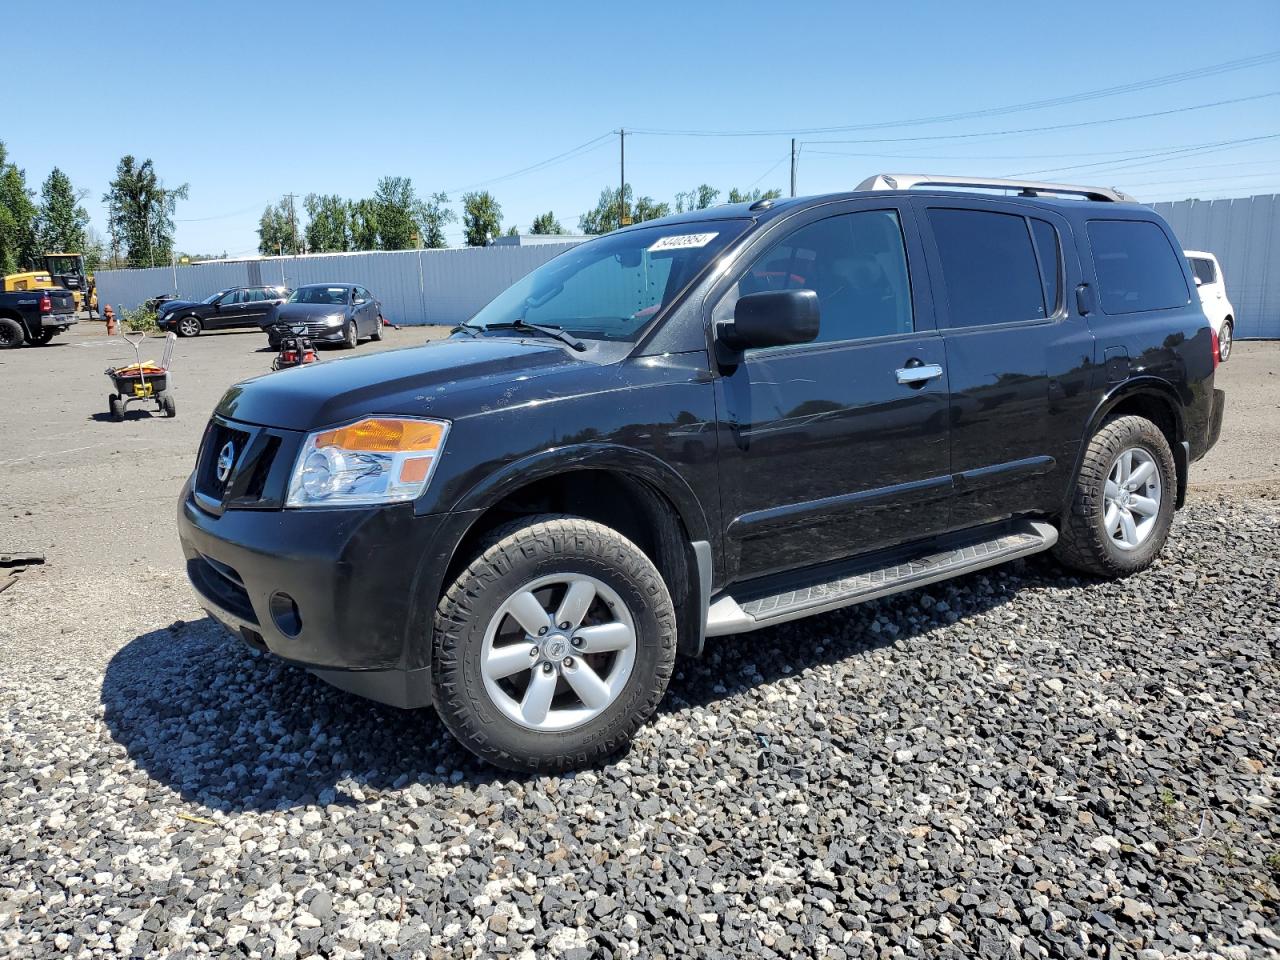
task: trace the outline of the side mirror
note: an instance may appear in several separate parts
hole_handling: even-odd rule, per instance
[[[1203,285],[1203,282],[1199,276],[1195,276],[1193,277],[1196,287],[1199,287]]]
[[[820,309],[817,294],[810,288],[778,291],[765,291],[743,296],[736,302],[733,320],[720,323],[716,331],[717,351],[724,362],[736,362],[745,349],[813,342],[818,335],[820,326]]]

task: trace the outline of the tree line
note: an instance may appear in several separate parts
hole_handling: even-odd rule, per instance
[[[158,176],[150,159],[140,161],[130,154],[122,157],[102,201],[107,206],[109,239],[105,240],[91,228],[88,213],[82,203],[89,191],[76,188],[65,172],[55,166],[42,184],[38,195],[27,183],[25,171],[10,160],[6,145],[0,140],[0,271],[6,274],[39,266],[41,255],[51,252],[83,252],[90,272],[100,267],[142,267],[168,264],[174,254],[173,241],[175,204],[188,196],[188,185],[168,189]]]

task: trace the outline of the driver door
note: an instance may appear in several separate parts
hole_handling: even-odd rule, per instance
[[[243,299],[248,291],[237,289],[229,292],[219,300],[206,325],[216,329],[224,329],[240,322],[244,318],[246,308]]]
[[[721,421],[720,466],[722,498],[727,523],[723,543],[729,580],[741,581],[837,560],[941,533],[948,527],[952,484],[949,465],[948,383],[944,345],[935,328],[923,253],[910,208],[902,203],[877,198],[822,207],[780,225],[785,231],[760,252],[748,252],[749,265],[712,308],[712,324],[731,317],[738,296],[770,289],[812,289],[820,300],[820,331],[815,342],[750,350],[716,380],[717,407]]]

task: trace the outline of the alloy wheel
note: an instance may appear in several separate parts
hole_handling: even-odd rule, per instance
[[[1154,456],[1142,447],[1130,447],[1121,451],[1113,462],[1104,487],[1105,510],[1103,520],[1104,531],[1117,548],[1128,551],[1136,550],[1150,537],[1156,528],[1160,511],[1162,492],[1160,471]]]
[[[1230,354],[1232,347],[1232,323],[1225,323],[1222,328],[1219,334],[1219,361],[1226,361]]]
[[[480,654],[482,678],[491,702],[514,723],[537,732],[558,732],[578,727],[598,717],[619,697],[631,675],[637,652],[636,627],[629,612],[616,591],[590,575],[565,573],[541,577],[521,587],[499,607],[487,626]]]
[[[201,330],[201,325],[197,319],[193,317],[185,317],[179,321],[179,333],[185,337],[192,337],[198,335]]]

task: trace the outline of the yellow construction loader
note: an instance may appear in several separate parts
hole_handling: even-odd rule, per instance
[[[97,296],[93,277],[85,273],[83,253],[48,253],[41,258],[43,268],[8,275],[3,278],[3,291],[9,292],[38,289],[52,289],[59,288],[69,290],[73,295],[77,311],[82,310],[94,311],[97,307]]]

